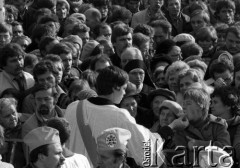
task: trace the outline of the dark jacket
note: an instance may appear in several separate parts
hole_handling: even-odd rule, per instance
[[[230,135],[231,145],[232,146],[234,147],[234,152],[233,156],[234,162],[234,167],[235,167],[239,166],[240,158],[240,116],[236,115],[238,116],[235,116],[234,118],[227,120],[228,128],[229,129],[227,129]]]
[[[209,114],[206,119],[199,121],[200,122],[190,123],[190,124],[185,130],[176,132],[173,139],[176,145],[179,146],[184,146],[188,148],[188,141],[187,136],[196,140],[196,141],[195,145],[200,147],[201,146],[205,147],[211,145],[216,146],[222,148],[225,146],[231,145],[230,141],[230,137],[228,132],[227,129],[227,125],[226,121],[213,115]],[[189,160],[192,164],[193,155],[192,151],[188,151],[189,156]]]
[[[172,27],[172,36],[175,36],[181,33],[188,33],[192,31],[192,28],[190,24],[190,17],[186,15],[181,12],[179,18],[180,20],[181,18],[182,24],[182,32],[179,32],[177,28],[173,23],[173,22],[168,12],[167,11],[165,16],[170,23],[171,23]]]
[[[18,113],[18,123],[16,127],[12,129],[5,129],[5,135],[4,133],[5,140],[8,145],[8,149],[6,153],[2,154],[2,160],[5,162],[10,163],[16,168],[21,168],[26,165],[26,163],[25,158],[23,154],[23,150],[22,145],[23,145],[23,141],[21,137],[21,129],[23,124],[30,116],[30,114],[26,114]]]

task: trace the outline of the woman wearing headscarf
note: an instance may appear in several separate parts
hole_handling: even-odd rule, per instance
[[[144,62],[141,60],[132,60],[128,62],[124,68],[124,70],[128,73],[129,77],[129,81],[136,85],[137,93],[139,93],[141,96],[140,104],[139,105],[143,107],[147,107],[147,96],[151,91],[155,89],[155,86],[152,81],[149,75],[146,67]]]

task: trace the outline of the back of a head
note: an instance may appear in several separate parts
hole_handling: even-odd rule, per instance
[[[113,66],[109,66],[109,67],[103,69],[99,71],[99,74],[97,78],[96,84],[97,94],[100,95],[109,95],[113,93],[113,89],[122,86],[128,82],[128,74],[124,71],[119,68]]]
[[[138,24],[134,29],[133,33],[135,34],[136,33],[141,33],[147,36],[151,37],[153,34],[153,28],[150,26],[146,24]]]
[[[189,57],[195,55],[202,56],[203,51],[202,48],[196,43],[191,42],[187,43],[181,46],[182,55],[183,59],[184,60]]]
[[[65,44],[61,43],[57,43],[59,44],[56,44],[50,49],[49,54],[55,54],[60,56],[62,54],[68,54],[72,52],[70,48]]]
[[[159,55],[162,54],[167,54],[171,51],[174,46],[176,46],[176,44],[173,40],[169,39],[165,39],[167,40],[163,40],[160,44],[157,44],[157,48],[155,54]]]
[[[59,135],[62,146],[63,145],[67,142],[70,137],[70,132],[71,132],[69,123],[68,122],[65,118],[51,118],[53,119],[49,119],[47,122],[47,126],[50,127],[54,128],[59,131]]]
[[[140,50],[142,45],[147,43],[151,41],[150,40],[149,36],[147,36],[141,33],[135,33],[134,35],[133,33],[132,39],[133,41],[132,42],[133,46],[135,46],[139,48]]]
[[[55,7],[57,2],[57,0],[37,0],[37,5],[38,9],[42,8],[46,8],[51,9]]]
[[[120,21],[124,22],[125,24],[129,24],[130,20],[131,22],[132,15],[131,11],[124,7],[121,7],[121,8],[112,12],[111,21],[111,22]]]

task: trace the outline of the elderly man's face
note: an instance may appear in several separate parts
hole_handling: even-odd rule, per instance
[[[11,106],[7,106],[3,107],[3,108],[0,114],[0,124],[6,129],[11,129],[16,127],[18,122],[17,112],[16,107],[15,105],[9,105]]]

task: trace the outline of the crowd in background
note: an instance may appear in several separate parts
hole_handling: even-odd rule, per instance
[[[193,161],[194,146],[201,146],[206,147],[212,145],[223,149],[227,146],[232,146],[231,153],[234,162],[233,167],[239,167],[240,155],[240,6],[240,0],[28,0],[6,0],[2,9],[4,21],[0,23],[0,157],[0,166],[4,161],[8,167],[22,168],[28,166],[27,168],[87,167],[142,167],[142,156],[141,139],[146,140],[145,135],[152,140],[160,136],[163,140],[162,153],[165,157],[164,161],[159,166],[172,167],[168,164],[178,164],[179,160],[173,163],[172,158],[179,152],[175,150],[177,146],[185,146],[190,154],[188,161]],[[33,129],[45,126],[51,127],[58,130],[61,142],[59,158],[55,161],[47,154],[51,149],[33,147],[27,143],[35,134],[29,135]],[[114,130],[124,145],[129,141],[129,151],[122,147],[116,150],[124,150],[114,154],[115,160],[108,160],[111,155],[100,154],[100,147],[87,141],[93,137],[98,145],[103,141],[99,136],[102,131],[113,127],[121,127],[127,130]],[[97,164],[97,154],[100,159],[102,164]],[[55,134],[56,130],[46,129]],[[94,154],[89,151],[99,149]],[[193,165],[183,165],[189,168]],[[101,135],[105,138],[106,132]]]

